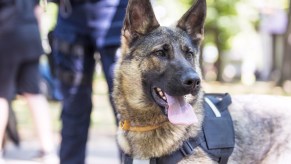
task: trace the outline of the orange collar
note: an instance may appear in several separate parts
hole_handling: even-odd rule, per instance
[[[162,123],[158,125],[142,126],[131,126],[129,121],[127,120],[123,120],[125,121],[121,121],[120,124],[121,129],[126,130],[124,131],[140,132],[144,132],[154,130],[160,127],[165,123],[169,121],[162,122]]]

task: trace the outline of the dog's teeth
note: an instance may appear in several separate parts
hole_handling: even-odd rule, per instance
[[[162,88],[155,88],[155,89],[157,93],[162,99],[166,100],[166,97],[164,93],[161,89]]]

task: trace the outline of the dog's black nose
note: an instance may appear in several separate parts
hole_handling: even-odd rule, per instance
[[[185,87],[189,88],[194,89],[199,87],[201,82],[199,76],[198,77],[197,73],[191,72],[186,73],[183,77],[182,75],[182,82],[184,86]]]

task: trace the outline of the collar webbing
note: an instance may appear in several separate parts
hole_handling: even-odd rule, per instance
[[[125,121],[121,121],[120,124],[120,128],[126,131],[139,132],[144,132],[154,130],[160,127],[165,123],[169,121],[167,121],[163,122],[157,125],[141,126],[131,126],[130,122],[127,120],[123,120]]]

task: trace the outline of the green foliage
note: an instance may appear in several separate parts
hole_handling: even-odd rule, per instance
[[[239,25],[237,16],[238,16],[236,8],[236,4],[240,1],[236,0],[207,0],[207,16],[205,24],[205,33],[208,35],[205,35],[205,43],[211,43],[216,45],[220,51],[224,51],[229,49],[231,45],[229,44],[230,42],[231,37],[239,31]],[[197,1],[195,0],[181,0],[181,3],[187,7],[188,8],[194,3]]]
[[[183,4],[185,7],[190,8],[188,7],[192,5],[191,4],[195,1],[197,0],[192,1],[194,0],[180,0],[181,4]]]
[[[207,34],[205,37],[205,43],[210,42],[215,43],[220,51],[224,51],[230,48],[229,40],[234,34],[238,32],[239,29],[236,8],[236,3],[239,1],[233,0],[208,0],[207,3],[207,17],[205,25],[205,31]]]

